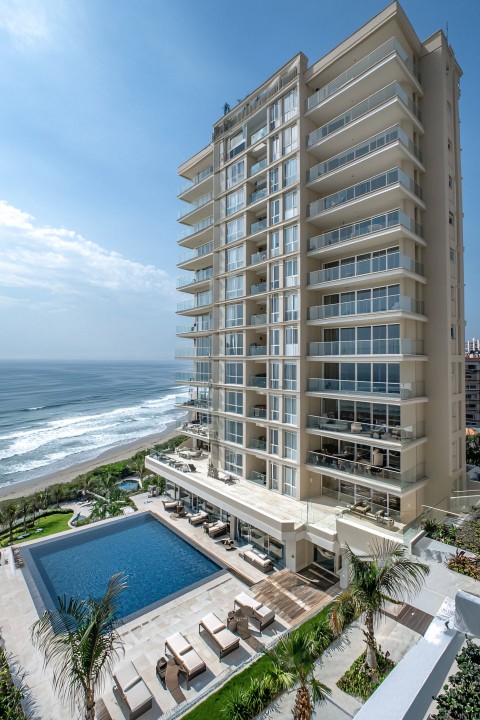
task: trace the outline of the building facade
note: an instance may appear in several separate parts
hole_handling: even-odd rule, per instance
[[[480,429],[480,358],[478,350],[474,350],[465,356],[465,394],[466,428]]]
[[[209,451],[210,476],[178,472],[150,456],[146,466],[167,478],[169,488],[195,507],[207,502],[217,515],[229,517],[232,532],[255,543],[281,563],[298,570],[313,559],[339,573],[342,542],[364,548],[374,535],[402,537],[402,531],[421,514],[423,505],[441,505],[465,476],[464,337],[462,205],[458,105],[461,72],[441,30],[422,43],[396,1],[312,66],[300,52],[214,125],[211,143],[179,167],[179,174],[189,182],[179,195],[183,203],[180,267],[185,273],[177,285],[189,298],[178,305],[178,336],[192,341],[178,349],[177,357],[193,362],[190,370],[177,373],[177,382],[190,388],[177,404],[190,412],[184,428],[193,446],[202,445]],[[235,481],[231,486],[218,481],[219,470]]]

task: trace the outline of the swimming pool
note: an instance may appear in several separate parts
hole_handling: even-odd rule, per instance
[[[99,527],[90,527],[67,536],[42,542],[21,550],[28,569],[26,577],[33,599],[39,612],[55,607],[58,596],[100,597],[104,594],[108,581],[113,574],[123,571],[127,576],[128,587],[122,595],[120,613],[124,620],[130,619],[170,600],[223,571],[219,565],[182,538],[174,531],[148,513],[140,514],[120,519]]]
[[[118,488],[126,492],[135,492],[139,490],[139,484],[137,481],[125,480],[118,484]]]

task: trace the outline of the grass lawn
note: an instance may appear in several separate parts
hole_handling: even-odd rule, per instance
[[[247,687],[250,683],[251,679],[264,676],[268,661],[266,657],[260,657],[258,660],[234,677],[227,681],[220,689],[213,693],[195,707],[187,714],[183,716],[183,720],[218,720],[223,717],[221,711],[226,696],[233,689]],[[310,619],[298,628],[298,632],[305,633],[310,631],[315,623],[319,619],[330,613],[330,603],[318,613],[315,617]]]
[[[19,539],[18,536],[24,534],[23,527],[17,528],[13,532],[14,544],[20,544],[38,538],[38,539],[61,532],[65,531],[69,529],[68,522],[74,513],[56,513],[36,519],[34,528],[27,526],[28,537]],[[8,531],[0,534],[0,547],[4,547],[8,545],[9,535]],[[43,528],[43,532],[39,533],[34,532],[39,528]]]

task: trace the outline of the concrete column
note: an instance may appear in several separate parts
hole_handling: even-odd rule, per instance
[[[237,520],[236,516],[230,515],[230,535],[231,539],[236,540],[237,536]]]

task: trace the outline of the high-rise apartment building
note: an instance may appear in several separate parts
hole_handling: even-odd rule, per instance
[[[177,335],[193,340],[176,354],[192,360],[192,369],[177,374],[178,383],[190,386],[190,397],[178,400],[190,413],[184,432],[210,452],[210,472],[182,472],[148,457],[147,466],[167,479],[169,489],[193,507],[205,507],[212,515],[229,519],[232,534],[241,535],[286,566],[297,569],[314,559],[338,573],[341,568],[341,543],[364,548],[375,534],[402,538],[402,530],[422,512],[422,506],[443,503],[464,476],[464,330],[462,208],[458,106],[460,69],[441,30],[421,42],[396,1],[311,66],[300,52],[214,125],[211,143],[179,167],[179,174],[190,182],[180,193],[183,206],[180,267],[185,273],[177,286],[190,297],[176,310],[183,320]],[[233,485],[218,481],[218,471],[232,477]]]
[[[480,428],[480,357],[477,349],[465,357],[465,397],[466,427],[476,429]]]

